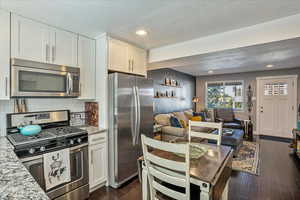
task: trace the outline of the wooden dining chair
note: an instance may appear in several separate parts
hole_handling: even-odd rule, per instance
[[[223,128],[222,127],[222,123],[207,122],[193,121],[189,121],[188,133],[189,141],[191,142],[192,137],[195,137],[204,139],[215,140],[217,141],[217,145],[221,145],[222,133]],[[215,133],[211,133],[202,131],[197,131],[197,127],[203,129],[203,128],[211,129],[215,129],[219,130]],[[195,127],[194,129],[192,128]]]
[[[159,199],[157,194],[158,192],[164,195],[173,199],[180,200],[190,200],[190,177],[189,170],[190,172],[189,155],[189,144],[179,144],[164,142],[152,139],[142,135],[142,143],[144,158],[145,163],[148,174],[148,179],[150,188],[150,192],[151,200]],[[185,155],[184,162],[175,161],[160,157],[149,152],[149,148],[152,149],[156,149],[177,154],[181,154]],[[184,193],[177,191],[175,187],[184,188]],[[176,186],[174,187],[168,187],[161,183],[166,183],[171,186]]]

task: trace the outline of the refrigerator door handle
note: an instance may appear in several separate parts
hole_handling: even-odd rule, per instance
[[[137,99],[137,95],[135,86],[132,87],[133,93],[133,100],[134,100],[133,102],[134,104],[132,108],[133,108],[134,112],[134,114],[131,110],[131,128],[132,136],[133,146],[137,145],[136,144],[136,139],[137,131],[136,133],[137,129],[136,130],[137,126],[137,116],[138,112],[137,108],[138,110]],[[132,119],[133,117],[134,119],[134,120]]]
[[[141,111],[140,106],[140,100],[139,89],[137,86],[136,88],[137,104],[137,127],[136,136],[135,135],[136,139],[135,139],[137,143],[139,143],[139,139],[141,134],[140,131],[140,126],[141,116],[140,109]]]

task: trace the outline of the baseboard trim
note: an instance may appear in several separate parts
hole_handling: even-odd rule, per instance
[[[260,140],[261,139],[270,140],[282,142],[291,143],[292,141],[292,139],[288,138],[279,137],[264,135],[259,135]]]

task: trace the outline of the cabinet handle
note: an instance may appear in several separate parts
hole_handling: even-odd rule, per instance
[[[128,62],[129,66],[128,64],[128,71],[131,71],[131,60],[129,58]]]
[[[54,62],[56,58],[56,47],[54,46],[52,46],[52,62]]]
[[[48,63],[49,59],[49,44],[46,44],[46,60]]]
[[[7,98],[8,94],[8,77],[5,77],[5,95]]]
[[[93,151],[91,151],[91,164],[93,164]]]
[[[134,70],[134,60],[132,58],[132,73]]]

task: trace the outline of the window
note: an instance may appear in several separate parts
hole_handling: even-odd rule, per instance
[[[217,108],[232,108],[238,110],[243,110],[243,104],[244,82],[242,81],[224,81],[220,82],[207,82],[206,85],[206,106],[208,109]]]

